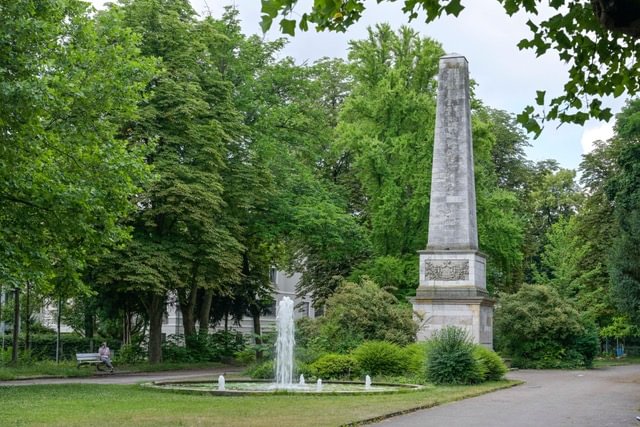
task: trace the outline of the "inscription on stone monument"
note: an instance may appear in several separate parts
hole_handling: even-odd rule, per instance
[[[426,280],[454,281],[463,280],[468,280],[469,276],[469,264],[468,260],[425,260],[425,276]]]

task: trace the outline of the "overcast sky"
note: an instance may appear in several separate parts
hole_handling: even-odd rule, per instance
[[[298,32],[295,37],[287,37],[289,41],[282,56],[292,56],[300,63],[306,61],[310,62],[323,57],[338,57],[346,59],[349,40],[366,38],[366,27],[387,21],[394,29],[407,24],[424,35],[441,42],[446,52],[454,52],[464,55],[468,59],[471,77],[478,83],[477,95],[486,105],[516,114],[533,102],[536,90],[547,90],[547,100],[561,93],[562,86],[566,81],[566,67],[553,52],[540,58],[527,51],[519,51],[516,46],[517,42],[529,34],[525,23],[529,18],[522,13],[509,18],[496,0],[470,0],[463,2],[467,7],[458,18],[446,17],[427,25],[420,18],[410,23],[401,10],[402,2],[378,4],[369,0],[362,19],[345,33],[318,33],[312,30],[306,33]],[[587,123],[585,127],[548,123],[540,136],[528,151],[529,158],[535,161],[550,158],[558,160],[563,167],[577,168],[581,160],[581,155],[590,150],[592,140],[607,139],[612,135],[611,123],[593,121]],[[215,18],[222,15],[224,6],[233,5],[239,10],[243,28],[246,34],[260,34],[260,0],[191,0],[194,9],[201,14],[211,13]],[[625,102],[621,99],[605,101],[605,105],[612,107],[614,113],[618,112]],[[274,21],[273,29],[265,35],[268,40],[283,36],[277,30],[278,25]],[[299,0],[300,5],[308,5],[313,0]],[[100,6],[104,0],[93,0],[94,5]],[[297,6],[303,11],[309,8]]]

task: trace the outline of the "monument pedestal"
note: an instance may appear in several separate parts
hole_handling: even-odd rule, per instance
[[[418,316],[419,328],[417,335],[419,341],[429,339],[436,332],[446,326],[456,326],[466,329],[474,342],[492,349],[493,341],[493,309],[494,301],[486,291],[485,274],[485,256],[478,251],[452,250],[420,250],[420,284],[412,301],[414,310]]]

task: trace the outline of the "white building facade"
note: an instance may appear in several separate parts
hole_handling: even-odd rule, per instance
[[[268,314],[262,316],[260,321],[262,332],[275,331],[276,309],[279,302],[286,296],[292,299],[296,308],[294,312],[294,318],[297,319],[305,317],[311,318],[315,318],[316,314],[312,304],[311,298],[308,294],[301,298],[296,295],[296,288],[302,277],[302,274],[298,272],[291,274],[272,268],[270,272],[270,278],[273,289],[273,293],[274,303]],[[164,319],[162,327],[162,332],[164,337],[171,335],[184,335],[181,311],[174,297],[172,297],[167,306],[167,313]],[[253,334],[253,319],[248,315],[242,319],[239,326],[233,322],[229,322],[228,327],[230,331],[240,332],[244,334]],[[222,330],[225,325],[218,325],[211,331]]]

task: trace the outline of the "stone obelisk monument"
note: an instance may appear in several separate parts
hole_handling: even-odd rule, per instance
[[[491,348],[493,339],[493,301],[486,292],[485,255],[478,251],[475,187],[469,89],[468,63],[465,57],[457,54],[449,54],[440,58],[439,69],[435,134],[433,158],[428,242],[426,250],[419,252],[419,284],[413,304],[414,311],[421,316],[418,340],[428,339],[435,332],[448,325],[457,326],[467,330],[474,341]]]

